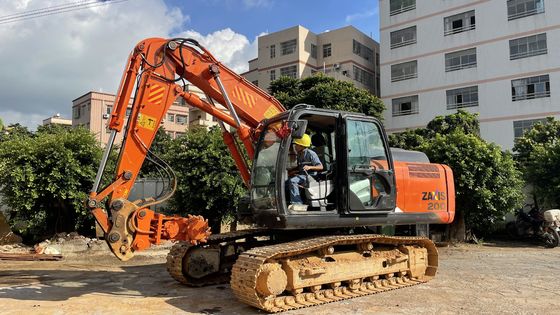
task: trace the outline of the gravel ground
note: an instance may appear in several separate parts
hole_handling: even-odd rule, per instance
[[[177,283],[167,274],[164,264],[167,247],[143,253],[125,264],[104,253],[75,255],[58,262],[22,262],[0,261],[0,314],[119,314],[262,314],[264,313],[238,302],[232,294],[228,285],[214,286],[203,288],[188,288]],[[437,277],[429,283],[388,292],[315,307],[311,309],[293,310],[284,314],[454,314],[560,314],[560,248],[547,249],[531,244],[501,242],[478,245],[464,245],[440,248],[440,266]]]

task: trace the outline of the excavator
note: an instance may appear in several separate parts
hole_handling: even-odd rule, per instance
[[[453,221],[455,210],[455,195],[452,169],[445,165],[433,164],[414,152],[391,150],[381,122],[364,114],[323,109],[302,103],[288,110],[272,96],[222,64],[196,40],[185,38],[150,38],[138,42],[128,59],[108,126],[111,131],[94,183],[86,203],[104,234],[109,247],[116,257],[124,261],[133,257],[135,253],[166,240],[176,241],[167,256],[167,269],[173,278],[186,285],[199,286],[230,282],[234,295],[242,302],[268,312],[278,312],[317,305],[419,284],[434,278],[438,267],[438,254],[434,243],[426,237],[375,235],[378,227],[386,225],[447,224]],[[238,219],[256,228],[212,235],[207,220],[199,216],[171,216],[154,212],[150,207],[169,198],[177,187],[172,168],[149,149],[166,112],[176,99],[182,99],[188,104],[210,114],[218,120],[226,144],[250,195],[240,199],[237,213]],[[323,164],[323,170],[312,176],[300,188],[304,203],[304,207],[291,208],[286,183],[296,160],[292,143],[306,135],[311,136],[311,146]],[[169,179],[165,189],[156,197],[129,201],[128,196],[145,160],[154,162]],[[100,189],[108,158],[118,133],[124,134],[113,181]],[[206,97],[188,91],[186,81],[202,90]],[[127,120],[127,107],[132,97],[132,108]]]

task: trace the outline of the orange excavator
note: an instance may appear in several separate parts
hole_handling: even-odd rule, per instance
[[[455,209],[455,196],[452,170],[444,165],[432,164],[419,152],[391,150],[380,120],[362,114],[321,109],[303,103],[288,110],[273,97],[223,65],[195,40],[180,38],[169,39],[151,38],[139,42],[129,57],[108,126],[111,131],[87,204],[105,234],[105,238],[113,253],[121,260],[128,260],[137,252],[166,240],[176,240],[167,258],[167,268],[171,276],[179,282],[193,286],[230,282],[234,295],[243,302],[269,312],[278,312],[376,293],[426,282],[436,274],[438,263],[437,249],[429,239],[421,237],[402,237],[373,234],[377,227],[385,225],[444,224],[452,222]],[[176,186],[171,168],[149,150],[157,130],[170,105],[179,97],[216,118],[222,129],[224,139],[250,195],[240,200],[237,212],[239,219],[257,228],[220,234],[211,234],[207,221],[199,216],[168,216],[151,211],[150,207],[169,198]],[[307,176],[306,184],[300,187],[304,205],[291,208],[286,185],[295,162],[292,140],[302,138],[306,133],[311,139],[311,147],[321,161],[324,170]],[[158,197],[131,201],[127,198],[143,163],[147,158],[172,177],[164,192]],[[125,132],[113,182],[100,190],[100,184],[115,137],[120,132]],[[184,89],[185,80],[196,86],[207,95],[202,98]],[[127,107],[132,96],[132,112],[125,123]]]

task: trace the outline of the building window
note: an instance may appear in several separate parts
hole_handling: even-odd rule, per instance
[[[108,105],[106,109],[106,114],[109,115],[112,113],[112,109],[113,107],[112,105]]]
[[[312,58],[316,59],[317,57],[317,46],[313,44],[311,44],[310,54]]]
[[[379,67],[380,65],[380,57],[379,53],[376,53],[376,66]]]
[[[469,107],[478,106],[478,86],[473,86],[469,87],[450,90],[446,90],[447,100],[447,109],[449,110],[462,108]]]
[[[354,79],[355,80],[372,89],[374,88],[374,74],[361,68],[354,65],[353,67],[353,71]]]
[[[540,119],[534,119],[517,121],[513,121],[514,137],[514,138],[518,138],[522,137],[525,132],[531,129],[535,124],[540,123],[544,124],[548,121],[545,117]]]
[[[355,40],[353,40],[353,53],[363,58],[369,62],[372,63],[374,62],[374,54],[373,50],[366,46]]]
[[[75,106],[73,109],[73,118],[75,119],[79,119],[80,117],[80,111],[81,107],[79,106]]]
[[[323,58],[330,57],[332,54],[332,46],[329,42],[329,44],[324,44],[323,47]]]
[[[185,115],[181,115],[177,114],[176,117],[176,123],[180,125],[183,125],[187,124],[188,118],[189,117]]]
[[[173,114],[167,114],[167,121],[170,122],[174,122],[175,120],[175,115]]]
[[[549,75],[541,75],[543,76],[538,76],[513,80],[511,81],[512,91],[512,101],[516,101],[530,99],[546,97],[550,97],[550,86]]]
[[[255,81],[251,81],[252,84],[258,87],[258,80],[253,80]]]
[[[275,80],[276,80],[276,73],[275,69],[271,70],[270,71],[270,80],[271,82]]]
[[[447,17],[444,18],[444,35],[454,34],[470,30],[475,29],[475,11],[473,10],[467,12]]]
[[[416,1],[414,0],[390,0],[390,16],[396,15],[416,8]]]
[[[460,70],[461,69],[472,68],[477,66],[476,48],[469,49],[445,54],[445,72]]]
[[[413,96],[404,97],[400,98],[392,99],[392,116],[394,117],[408,115],[417,114],[419,113],[418,98],[418,94]]]
[[[390,37],[391,43],[390,48],[392,49],[408,45],[414,44],[417,42],[417,38],[416,34],[417,34],[416,26],[412,26],[407,28],[395,31],[390,33]]]
[[[417,78],[417,61],[415,60],[413,61],[407,62],[399,64],[392,65],[391,68],[391,82],[399,81],[404,80],[415,78]]]
[[[280,68],[280,76],[286,76],[292,78],[297,78],[297,66],[295,65],[291,66],[285,67],[284,68]]]
[[[546,32],[541,34],[536,35],[515,39],[509,41],[510,51],[510,60],[513,60],[528,57],[545,54],[547,54],[547,43]]]
[[[544,7],[544,0],[508,0],[507,3],[508,16],[508,20],[512,20],[532,15],[543,13],[545,12]]]
[[[177,98],[173,104],[174,106],[178,106],[185,107],[187,106],[186,101],[182,98],[178,97],[180,98]]]
[[[270,58],[272,58],[270,59],[275,58],[276,54],[276,52],[275,45],[271,45],[270,48]]]
[[[281,48],[281,55],[286,55],[294,53],[296,49],[297,41],[298,40],[295,39],[284,42],[283,42],[280,44]]]

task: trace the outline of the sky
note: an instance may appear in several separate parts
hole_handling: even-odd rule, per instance
[[[137,42],[147,37],[189,37],[197,39],[211,51],[218,59],[239,73],[248,70],[248,60],[256,58],[258,36],[291,27],[299,24],[317,33],[352,25],[379,42],[378,0],[161,0],[130,0],[78,10],[8,23],[1,22],[9,15],[50,7],[81,2],[77,0],[0,0],[0,58],[2,65],[0,72],[0,118],[7,124],[18,123],[34,129],[46,118],[58,113],[67,118],[71,118],[72,100],[90,91],[116,93],[128,55]]]

